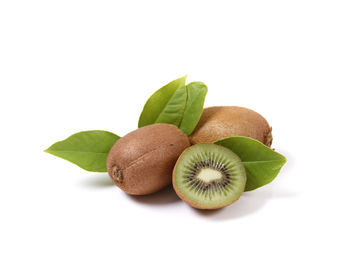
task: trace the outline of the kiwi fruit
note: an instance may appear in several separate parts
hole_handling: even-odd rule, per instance
[[[165,187],[171,183],[172,171],[178,157],[190,144],[188,137],[179,129],[176,126],[168,124],[154,124],[137,129],[130,133],[119,139],[111,149],[107,158],[107,171],[114,184],[127,193],[133,195],[144,195],[153,193]]]
[[[173,186],[178,196],[190,205],[199,209],[217,209],[231,204],[239,199],[245,188],[246,180],[246,174],[245,169],[239,157],[229,149],[215,144],[197,144],[186,149],[181,155],[177,161],[173,171]]]
[[[234,106],[218,106],[214,107],[209,107],[204,109],[200,119],[196,128],[190,137],[191,144],[208,143],[212,143],[218,140],[233,136],[246,136],[257,140],[270,147],[272,143],[272,129],[263,116],[252,110],[246,108]]]

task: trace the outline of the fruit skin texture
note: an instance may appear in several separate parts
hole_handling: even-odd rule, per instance
[[[198,125],[190,137],[191,144],[208,143],[212,143],[225,138],[233,136],[246,136],[257,140],[270,147],[272,143],[272,135],[271,133],[272,129],[264,117],[252,110],[246,108],[234,106],[217,106],[215,107],[209,107],[204,109]]]
[[[179,129],[176,126],[168,124],[155,124],[140,128],[130,133],[119,139],[111,149],[107,158],[107,171],[113,182],[125,192],[132,195],[144,195],[153,193],[165,187],[171,183],[172,170],[178,157],[190,144],[188,137]]]

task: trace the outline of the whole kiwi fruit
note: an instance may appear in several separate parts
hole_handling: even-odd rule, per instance
[[[178,196],[183,200],[192,206],[199,209],[217,209],[231,204],[237,200],[244,191],[247,178],[245,169],[239,157],[229,149],[215,144],[197,144],[186,149],[181,155],[177,161],[173,173],[173,186]]]
[[[133,195],[143,195],[153,193],[165,187],[171,183],[172,171],[178,157],[190,144],[188,137],[179,129],[176,126],[168,124],[153,124],[138,129],[130,133],[119,139],[111,149],[107,158],[107,171],[114,184],[127,193]]]
[[[200,119],[196,128],[190,137],[191,144],[208,143],[212,143],[218,140],[233,136],[246,136],[257,140],[270,147],[272,143],[272,129],[264,117],[252,110],[246,108],[234,106],[217,106],[213,107],[209,107],[204,109]]]

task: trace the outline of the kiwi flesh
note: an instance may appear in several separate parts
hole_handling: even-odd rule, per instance
[[[204,109],[200,119],[196,128],[190,137],[191,144],[210,143],[232,136],[246,136],[257,140],[270,147],[272,143],[272,129],[264,117],[252,110],[246,108],[234,106],[218,106],[214,107],[209,107]]]
[[[172,171],[178,157],[190,144],[188,137],[179,129],[176,126],[168,124],[154,124],[137,129],[130,133],[119,139],[111,149],[107,158],[107,170],[110,177],[114,183],[125,192],[132,195],[144,195],[153,193],[165,187],[171,183]]]
[[[229,149],[215,144],[197,144],[186,149],[181,155],[177,161],[173,171],[173,186],[178,196],[190,205],[199,209],[217,209],[229,205],[238,200],[241,195],[244,191],[246,182],[246,174],[245,169],[239,157]]]

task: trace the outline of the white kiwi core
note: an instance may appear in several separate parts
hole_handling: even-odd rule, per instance
[[[210,168],[205,168],[201,169],[197,176],[197,178],[203,181],[203,182],[210,183],[210,182],[215,180],[223,178],[222,177],[222,173],[220,171]]]

